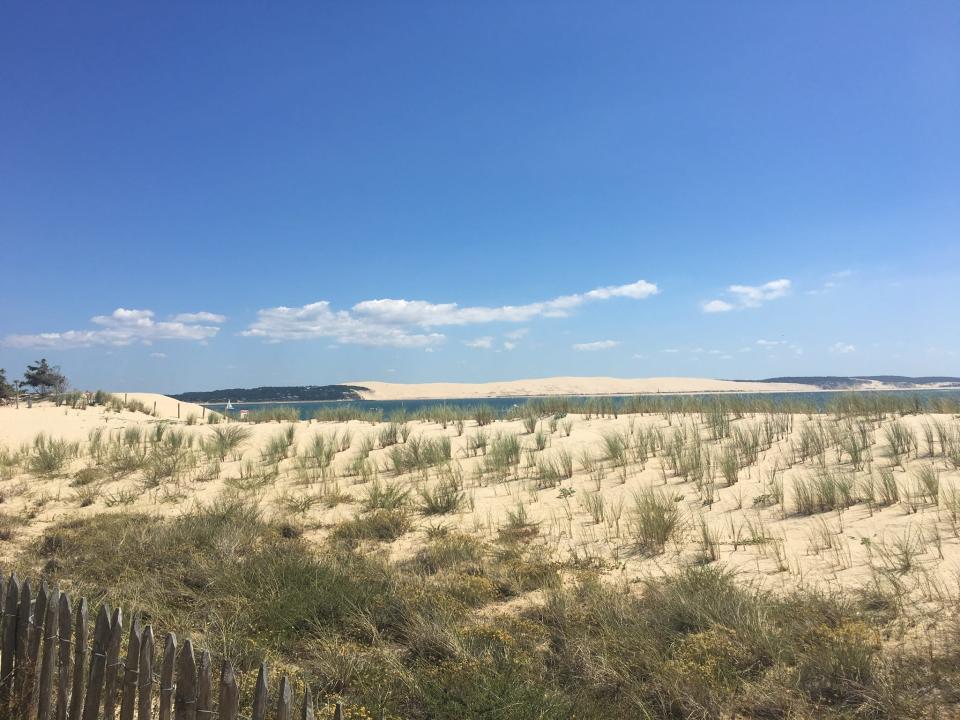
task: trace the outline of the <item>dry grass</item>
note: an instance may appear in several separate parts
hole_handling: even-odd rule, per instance
[[[957,710],[956,596],[949,578],[960,557],[960,421],[950,414],[914,415],[876,401],[838,403],[828,414],[791,413],[782,408],[727,405],[645,412],[541,404],[501,420],[479,407],[463,414],[448,408],[435,417],[371,418],[277,425],[106,420],[91,432],[0,449],[0,551],[6,564],[148,614],[158,627],[191,633],[246,668],[267,657],[317,688],[386,717],[920,717]]]

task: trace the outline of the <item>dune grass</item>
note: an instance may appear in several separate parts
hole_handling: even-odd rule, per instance
[[[427,409],[369,428],[286,425],[270,430],[230,422],[204,428],[151,420],[118,431],[95,430],[54,471],[34,472],[35,444],[0,453],[0,494],[30,517],[45,511],[41,538],[19,554],[16,567],[146,614],[158,627],[186,633],[249,670],[264,658],[291,670],[298,680],[385,718],[816,717],[893,717],[948,716],[960,703],[953,606],[932,596],[950,597],[936,566],[960,531],[960,505],[953,454],[960,460],[960,425],[951,417],[907,418],[905,405],[837,403],[834,411],[787,417],[777,405],[755,406],[725,397],[712,404],[652,399],[632,407],[669,409],[653,418],[606,419],[628,413],[624,404],[543,402],[476,425],[475,410]],[[851,548],[867,553],[872,585],[861,590],[815,591],[798,565],[817,563],[843,579]],[[866,535],[863,518],[876,514],[901,526]],[[563,422],[570,407],[585,410],[570,441]],[[786,525],[803,527],[800,554],[787,547]],[[18,542],[22,526],[9,511],[0,522]],[[225,464],[222,482],[195,495]],[[725,570],[728,559],[744,573],[736,578]],[[477,496],[493,500],[472,513]],[[687,402],[700,414],[678,411]],[[523,420],[538,417],[530,433]],[[91,505],[111,508],[94,516]]]
[[[954,644],[933,644],[917,648],[881,642],[891,607],[874,595],[871,604],[808,592],[774,595],[743,584],[715,565],[685,568],[630,591],[581,570],[560,583],[557,566],[546,563],[522,542],[490,546],[465,533],[438,531],[411,559],[392,564],[360,550],[358,543],[395,536],[402,524],[390,510],[360,526],[354,519],[337,525],[334,542],[318,550],[239,497],[225,496],[173,519],[121,512],[94,519],[67,520],[47,529],[21,562],[42,566],[48,578],[89,596],[146,612],[157,629],[185,632],[248,672],[263,658],[286,669],[321,695],[332,694],[381,718],[482,718],[494,707],[498,718],[717,717],[921,717],[955,698],[960,658]],[[545,593],[518,613],[474,612],[540,587]],[[915,560],[916,537],[890,549],[890,568],[897,571]],[[118,553],[101,552],[107,542],[119,542]]]
[[[646,488],[634,493],[630,529],[638,550],[646,554],[656,555],[664,552],[667,543],[677,538],[683,521],[681,512],[675,498],[662,491],[650,488]]]
[[[35,437],[27,455],[26,465],[29,471],[35,475],[44,476],[54,475],[64,470],[70,460],[77,456],[79,449],[78,443],[53,438],[43,432]]]
[[[241,446],[249,440],[251,433],[249,428],[236,424],[222,424],[212,428],[212,433],[208,442],[211,451],[222,461],[229,455],[239,450]]]
[[[421,488],[418,493],[420,499],[419,508],[424,515],[442,515],[457,512],[463,507],[466,501],[466,497],[459,483],[452,479],[442,479],[433,486]]]

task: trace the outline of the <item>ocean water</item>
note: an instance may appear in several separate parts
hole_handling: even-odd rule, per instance
[[[354,408],[367,411],[381,411],[385,417],[398,413],[414,414],[425,408],[445,406],[460,409],[467,409],[482,405],[492,407],[498,414],[503,414],[530,401],[553,399],[544,396],[528,397],[504,397],[414,400],[356,400],[336,401],[232,403],[235,415],[241,408],[253,411],[274,408],[295,408],[299,411],[301,419],[309,419],[319,410],[325,408]],[[839,395],[861,395],[865,397],[890,396],[901,398],[917,398],[923,402],[940,398],[960,402],[960,389],[936,390],[910,390],[873,391],[830,391],[777,393],[661,394],[639,396],[646,400],[665,399],[680,399],[689,400],[725,398],[736,399],[762,399],[776,404],[801,402],[822,410]],[[600,401],[613,403],[614,407],[621,407],[638,396],[561,396],[565,399],[580,402]],[[225,413],[225,403],[205,404],[208,409],[221,413]]]

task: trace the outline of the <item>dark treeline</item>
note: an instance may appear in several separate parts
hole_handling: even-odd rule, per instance
[[[361,400],[360,392],[368,390],[368,388],[350,385],[324,385],[322,386],[266,386],[254,388],[233,388],[210,391],[187,392],[171,396],[183,402],[205,403],[246,402],[300,402],[342,400]]]

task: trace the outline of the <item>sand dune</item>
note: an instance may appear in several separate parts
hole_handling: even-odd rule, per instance
[[[24,401],[19,409],[12,406],[0,407],[0,446],[15,447],[22,443],[28,442],[41,432],[56,438],[62,438],[73,441],[86,439],[90,430],[96,427],[117,428],[150,421],[144,415],[124,410],[118,413],[108,412],[104,407],[92,407],[82,410],[65,407],[58,407],[48,402],[40,403],[29,409]],[[132,393],[116,392],[116,397],[142,401],[148,408],[156,408],[156,417],[162,420],[175,420],[179,417],[183,422],[192,415],[201,420],[205,414],[205,409],[197,404],[180,402],[173,398],[155,393]]]
[[[392,383],[376,381],[358,381],[347,383],[369,388],[371,392],[363,393],[365,399],[394,400],[559,395],[618,395],[664,393],[745,392],[780,392],[809,391],[815,388],[798,384],[733,381],[704,378],[667,377],[630,379],[606,377],[555,377],[546,378],[484,383]]]
[[[960,536],[948,500],[960,496],[960,470],[944,455],[960,427],[951,415],[907,415],[896,419],[917,442],[900,466],[892,466],[887,430],[893,416],[881,426],[867,425],[866,465],[858,471],[832,441],[822,454],[822,463],[798,458],[804,427],[824,424],[824,437],[856,431],[858,427],[832,418],[797,415],[751,460],[738,466],[735,482],[726,481],[721,466],[727,448],[736,447],[735,430],[756,431],[772,419],[763,413],[732,420],[731,437],[714,442],[704,419],[695,413],[683,417],[656,415],[584,416],[540,419],[537,430],[545,436],[541,450],[522,420],[501,420],[484,429],[469,418],[460,432],[450,424],[411,419],[406,425],[418,442],[449,441],[448,473],[459,480],[470,501],[460,511],[444,516],[444,522],[492,541],[519,504],[538,527],[538,541],[559,559],[593,557],[631,577],[654,575],[692,563],[704,550],[699,528],[705,522],[716,539],[718,561],[747,579],[786,589],[798,586],[857,587],[868,582],[889,548],[906,538],[922,537],[922,566],[929,577],[950,578],[960,571]],[[80,410],[45,403],[29,408],[0,407],[0,495],[4,497],[3,513],[19,519],[14,542],[0,543],[0,560],[11,561],[15,552],[57,520],[121,510],[107,504],[108,496],[133,493],[125,510],[167,515],[236,490],[241,473],[263,467],[264,449],[290,429],[294,448],[276,465],[278,475],[254,489],[253,498],[272,513],[286,496],[320,497],[327,491],[339,493],[337,503],[311,503],[301,520],[312,529],[305,537],[321,543],[332,525],[358,514],[374,479],[414,490],[442,481],[442,467],[398,473],[392,454],[406,444],[384,446],[378,438],[386,426],[362,421],[251,424],[240,448],[222,460],[212,460],[202,452],[215,430],[203,422],[187,425],[191,413],[200,418],[200,407],[181,402],[178,421],[176,400],[153,395],[127,393],[152,408],[155,399],[158,417],[95,406]],[[90,432],[99,428],[115,444],[124,429],[139,426],[148,438],[160,421],[178,428],[193,441],[183,445],[183,471],[157,485],[144,483],[143,471],[117,475],[91,453]],[[649,488],[668,493],[682,513],[681,532],[669,549],[651,558],[630,550],[631,516],[635,493]],[[838,511],[803,514],[797,511],[798,485],[813,480],[822,466],[838,477],[856,480],[853,492],[877,494],[883,468],[888,468],[902,500],[883,505],[858,498]],[[48,475],[31,474],[28,456],[13,457],[40,432],[78,444],[78,454],[63,471]],[[327,478],[304,480],[294,455],[302,455],[319,435],[350,438],[349,446],[336,454]],[[490,476],[487,453],[470,449],[470,440],[480,437],[516,436],[523,450],[505,477]],[[480,386],[442,385],[434,391],[475,392],[576,392],[584,377]],[[668,444],[678,442],[709,457],[706,479],[678,475]],[[631,451],[622,467],[608,458],[607,438],[659,438],[646,461]],[[753,384],[673,379],[661,387],[705,391],[748,387]],[[413,531],[388,546],[394,558],[408,558],[423,545],[423,534]],[[923,468],[934,471],[941,500],[925,502],[919,478]],[[562,492],[542,474],[565,458],[571,467]],[[941,424],[948,440],[924,442],[925,430]],[[646,381],[612,380],[605,387],[637,389]],[[367,447],[366,476],[354,468],[364,443]],[[591,498],[605,509],[601,520],[591,515]],[[82,501],[83,487],[97,491],[92,503]],[[95,482],[76,483],[80,471],[96,476]],[[780,503],[766,501],[778,481]]]

